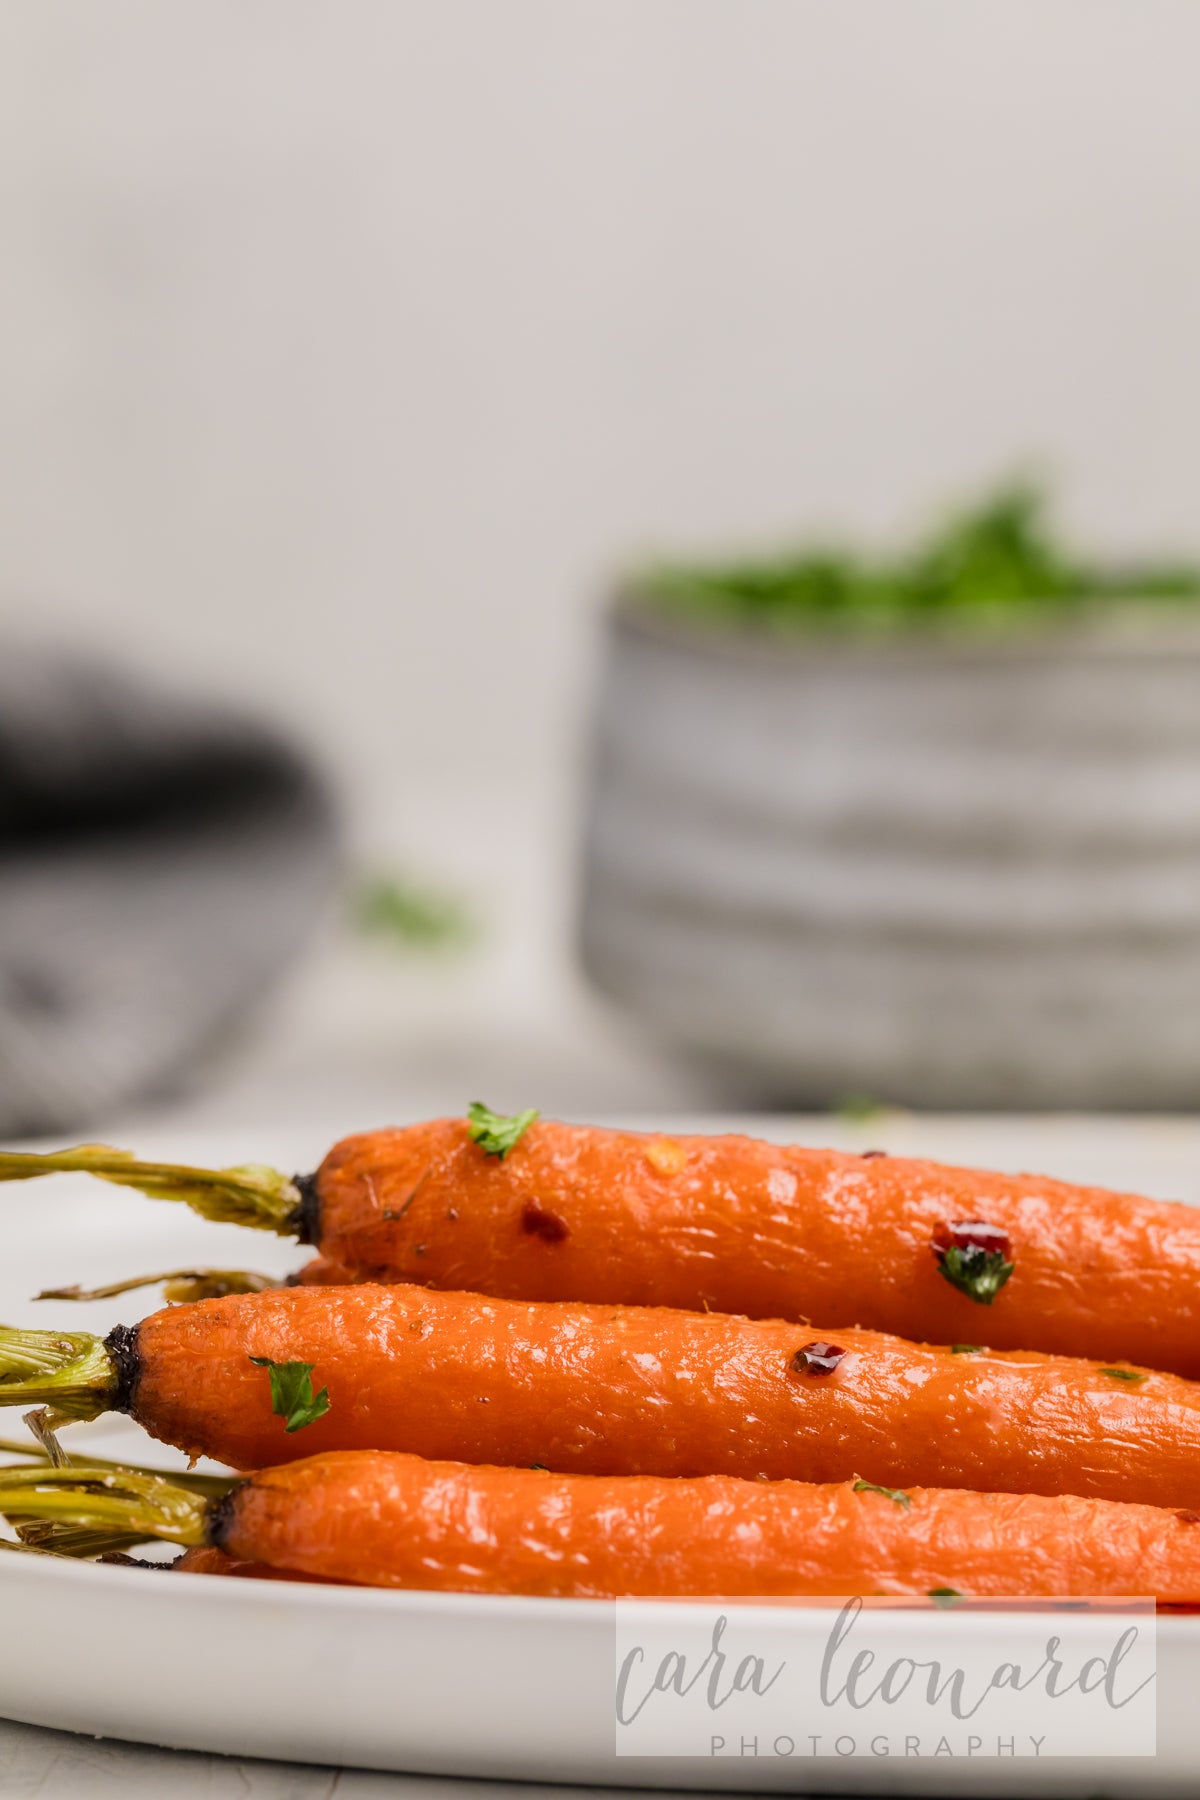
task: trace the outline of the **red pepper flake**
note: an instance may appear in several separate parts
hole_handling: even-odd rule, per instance
[[[847,1353],[844,1348],[828,1342],[813,1341],[797,1351],[790,1366],[794,1372],[823,1376],[833,1372]]]
[[[557,1214],[541,1207],[531,1201],[527,1201],[522,1209],[521,1222],[524,1231],[549,1243],[561,1242],[570,1235],[570,1229],[566,1222]]]
[[[983,1221],[957,1221],[940,1225],[935,1232],[932,1241],[936,1253],[943,1254],[952,1247],[977,1249],[989,1254],[999,1254],[1007,1258],[1012,1250],[1009,1235],[1001,1229]]]
[[[931,1248],[941,1273],[948,1282],[976,1302],[990,1305],[1013,1272],[1011,1240],[1005,1231],[983,1220],[947,1222],[938,1226],[931,1239]]]

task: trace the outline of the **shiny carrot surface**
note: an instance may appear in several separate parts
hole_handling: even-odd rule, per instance
[[[376,1451],[315,1457],[259,1474],[235,1490],[212,1520],[210,1538],[233,1559],[373,1586],[543,1596],[927,1594],[947,1587],[972,1596],[1157,1596],[1167,1603],[1200,1597],[1200,1521],[1191,1515],[1088,1499],[914,1490],[901,1501],[845,1485],[748,1482],[720,1475],[694,1480],[566,1475],[438,1462]]]
[[[763,1479],[840,1480],[855,1473],[880,1483],[1076,1494],[1200,1508],[1200,1387],[1177,1377],[1026,1353],[993,1353],[913,1344],[881,1334],[681,1311],[506,1300],[365,1283],[347,1288],[300,1288],[220,1298],[156,1312],[137,1327],[129,1405],[152,1434],[187,1451],[253,1469],[321,1450],[388,1449],[465,1462],[531,1465],[598,1474],[731,1475]],[[328,1389],[329,1411],[291,1435],[273,1410],[267,1371],[250,1358],[311,1364],[313,1389]]]
[[[334,1147],[315,1177],[314,1238],[323,1254],[363,1278],[403,1280],[512,1297],[648,1304],[850,1324],[938,1342],[968,1341],[1140,1364],[1200,1377],[1200,1210],[1027,1175],[1014,1176],[950,1168],[930,1162],[775,1145],[746,1137],[668,1137],[546,1122],[533,1123],[503,1157],[473,1142],[465,1120],[447,1119],[353,1137]],[[945,1277],[955,1254],[983,1254],[989,1245],[1013,1273],[984,1306]]]

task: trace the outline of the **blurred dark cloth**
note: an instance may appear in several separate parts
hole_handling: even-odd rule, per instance
[[[323,783],[292,748],[252,721],[127,679],[110,669],[24,651],[0,653],[0,1131],[8,1137],[83,1128],[118,1108],[163,1094],[249,1010],[297,952],[327,896],[338,858],[334,811]]]

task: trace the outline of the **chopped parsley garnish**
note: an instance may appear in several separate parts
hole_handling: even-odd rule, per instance
[[[314,1394],[311,1377],[314,1364],[297,1361],[277,1363],[268,1358],[251,1356],[249,1360],[255,1365],[268,1368],[273,1412],[284,1419],[286,1432],[292,1433],[310,1425],[331,1409],[327,1387]]]
[[[951,1606],[965,1597],[960,1591],[950,1587],[939,1587],[928,1591],[928,1597],[941,1606]]]
[[[986,1347],[973,1344],[955,1344],[949,1347],[952,1355],[969,1355],[982,1353]]]
[[[365,934],[388,939],[412,951],[434,951],[463,948],[475,935],[475,922],[457,897],[429,889],[398,876],[383,876],[366,880],[353,898],[355,921]]]
[[[911,1508],[911,1497],[905,1491],[872,1483],[862,1479],[857,1479],[852,1490],[856,1493],[873,1493],[883,1496],[905,1509]]]
[[[540,1115],[538,1109],[530,1109],[513,1116],[498,1115],[479,1102],[472,1102],[468,1109],[468,1135],[487,1154],[503,1158],[511,1151],[522,1136]]]
[[[883,1109],[877,1101],[865,1095],[857,1094],[850,1094],[845,1096],[838,1102],[835,1111],[840,1120],[850,1124],[867,1123],[877,1118]]]
[[[1015,1265],[1000,1253],[987,1251],[975,1246],[960,1247],[952,1246],[938,1262],[944,1278],[975,1302],[990,1306],[1013,1272]]]
[[[1016,1266],[1011,1258],[1011,1244],[1007,1234],[1001,1229],[981,1220],[955,1222],[939,1227],[932,1239],[931,1246],[940,1272],[949,1283],[978,1304],[991,1305]]]
[[[1148,1378],[1145,1373],[1129,1369],[1114,1367],[1105,1367],[1098,1370],[1101,1374],[1117,1380],[1135,1384],[1143,1382]]]

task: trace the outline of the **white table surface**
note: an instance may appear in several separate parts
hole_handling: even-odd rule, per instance
[[[979,1166],[1033,1170],[1200,1203],[1200,1120],[1190,1118],[1070,1117],[933,1117],[883,1111],[862,1122],[814,1117],[727,1121],[772,1135],[856,1148],[877,1147]],[[422,1800],[452,1800],[482,1794],[478,1783],[241,1761],[92,1739],[0,1721],[0,1794],[7,1800],[166,1800],[322,1800],[336,1793],[340,1800],[383,1800],[384,1795]],[[289,1167],[310,1165],[342,1130],[384,1121],[383,1114],[334,1104],[324,1113],[249,1130],[245,1123],[204,1121],[188,1114],[111,1134],[153,1152],[193,1157],[194,1161],[253,1156]],[[688,1121],[666,1104],[652,1116],[678,1129]],[[528,1792],[546,1799],[561,1790],[503,1788],[504,1800]],[[389,1108],[391,1118],[413,1117],[415,1108]],[[650,1114],[630,1115],[629,1124],[650,1123]]]

